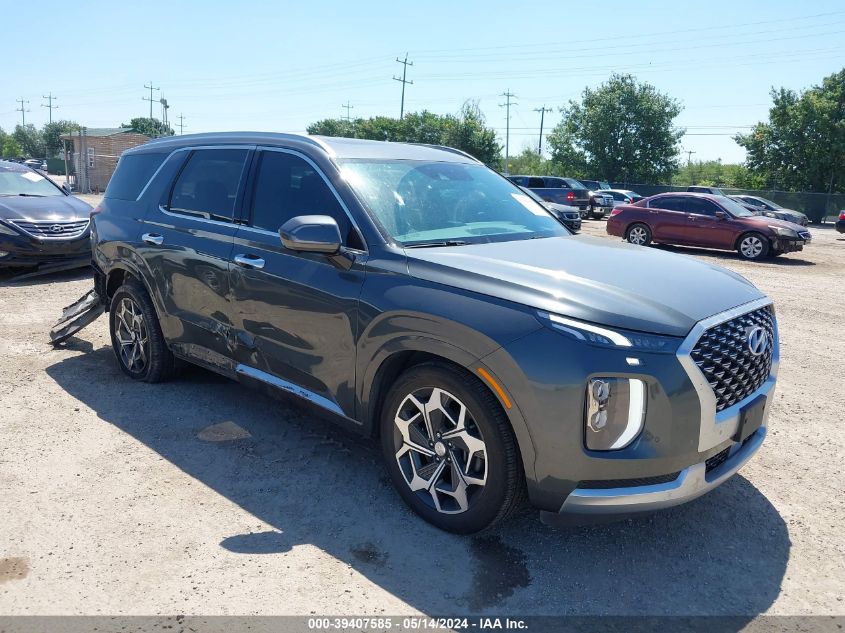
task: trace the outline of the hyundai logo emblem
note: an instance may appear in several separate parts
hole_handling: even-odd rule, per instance
[[[769,343],[769,337],[766,331],[760,326],[748,327],[746,331],[746,338],[748,347],[752,355],[756,356],[760,356],[767,350]]]
[[[63,229],[61,225],[57,224],[55,224],[51,226],[49,230],[53,233],[61,233]]]

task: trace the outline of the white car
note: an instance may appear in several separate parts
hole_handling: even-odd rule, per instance
[[[630,190],[616,189],[604,189],[597,192],[598,193],[606,194],[612,196],[613,200],[613,208],[626,204],[631,204],[643,198],[644,197]]]

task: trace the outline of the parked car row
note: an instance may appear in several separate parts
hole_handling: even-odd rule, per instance
[[[812,239],[809,230],[799,224],[754,213],[741,204],[726,196],[707,193],[679,192],[655,195],[633,204],[616,207],[607,222],[607,234],[625,238],[629,243],[646,246],[652,243],[674,244],[737,251],[743,259],[756,260],[802,250]]]
[[[485,529],[515,512],[526,498],[548,518],[618,516],[661,509],[697,498],[727,480],[751,458],[764,441],[778,358],[777,330],[771,300],[739,275],[701,261],[641,247],[573,237],[548,211],[561,202],[588,205],[588,188],[574,182],[522,180],[532,196],[462,152],[430,146],[279,134],[235,133],[169,137],[124,152],[102,202],[91,216],[96,294],[109,313],[109,326],[116,362],[130,379],[155,383],[171,377],[184,360],[245,383],[296,396],[379,442],[388,473],[403,500],[422,518],[445,530],[466,534]],[[609,227],[629,217],[644,226],[658,210],[646,200],[614,208]],[[737,214],[767,224],[781,221],[754,217],[737,205]]]
[[[605,217],[612,209],[614,200],[611,194],[597,190],[592,190],[582,182],[576,179],[563,177],[514,175],[508,177],[511,181],[521,187],[529,189],[545,201],[577,208],[582,219],[593,218],[599,219]],[[585,181],[595,185],[600,184],[595,181]]]

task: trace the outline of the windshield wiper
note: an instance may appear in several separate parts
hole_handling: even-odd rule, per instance
[[[441,241],[436,241],[420,243],[411,244],[404,247],[406,248],[426,248],[439,247],[460,246],[468,244],[468,242],[459,240],[445,240]]]
[[[44,196],[39,194],[19,193],[16,195],[23,197],[46,197]]]

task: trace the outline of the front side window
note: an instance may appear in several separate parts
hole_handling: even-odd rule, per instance
[[[47,178],[33,171],[23,168],[10,168],[0,167],[0,196],[16,196],[45,197],[60,196],[64,195],[61,189],[54,184]]]
[[[691,213],[701,215],[714,216],[716,211],[720,210],[711,201],[701,198],[695,198],[691,197],[686,200],[686,210]]]
[[[174,184],[168,208],[172,212],[218,221],[229,222],[233,221],[235,205],[248,151],[244,149],[209,149],[194,151]]]
[[[407,247],[450,242],[459,244],[517,240],[569,235],[549,212],[512,183],[482,165],[457,163],[404,160],[346,160],[341,163],[341,174],[368,210],[394,240]]]
[[[300,157],[286,152],[265,151],[260,156],[251,210],[251,226],[276,233],[290,218],[305,215],[326,215],[336,219],[345,244],[352,248],[363,249],[362,240],[338,200],[318,172],[306,161]]]
[[[543,188],[547,186],[546,182],[541,178],[537,177],[533,177],[528,179],[528,188]]]

